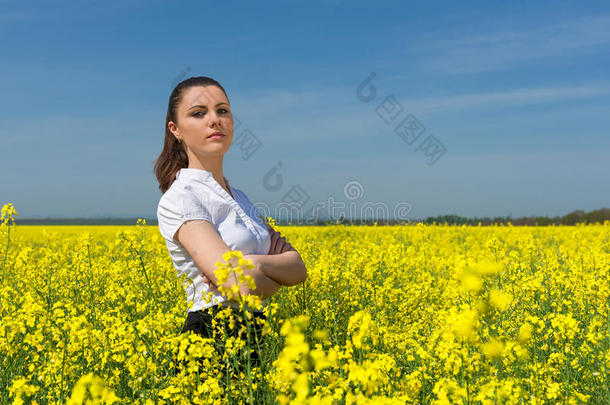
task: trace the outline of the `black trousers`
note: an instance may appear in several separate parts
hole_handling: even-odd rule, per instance
[[[262,334],[262,330],[263,324],[266,318],[262,311],[251,311],[252,317],[246,321],[244,314],[241,310],[228,307],[230,314],[229,318],[233,317],[233,322],[226,318],[222,319],[216,314],[227,307],[216,305],[206,309],[192,312],[188,312],[187,318],[183,327],[180,333],[185,333],[189,331],[196,333],[205,338],[215,339],[216,347],[221,358],[224,353],[225,343],[225,339],[230,336],[244,340],[247,348],[249,344],[251,351],[250,350],[251,367],[260,366],[260,358],[258,348],[263,345]],[[248,345],[248,336],[247,332],[240,332],[244,327],[247,328],[247,324],[250,324],[250,341]],[[237,371],[243,371],[245,364],[240,363]],[[213,328],[213,319],[217,318],[216,332]],[[226,364],[222,369],[226,372]]]

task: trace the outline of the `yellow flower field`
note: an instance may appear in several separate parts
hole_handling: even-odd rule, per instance
[[[609,403],[610,224],[567,227],[372,226],[276,227],[301,254],[309,270],[305,284],[279,290],[266,308],[261,367],[248,368],[231,376],[236,361],[249,353],[229,338],[226,352],[220,355],[211,342],[191,334],[180,335],[188,304],[158,228],[141,221],[133,226],[26,226],[11,224],[12,207],[4,206],[0,231],[0,403],[74,404],[87,403],[265,403],[358,404],[381,403],[482,404]]]

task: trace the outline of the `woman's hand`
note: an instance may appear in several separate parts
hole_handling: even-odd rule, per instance
[[[200,275],[200,276],[203,280],[208,286],[210,290],[217,290],[217,288],[215,284],[202,272]]]
[[[268,298],[276,292],[280,288],[280,284],[268,277],[259,269],[260,265],[257,259],[256,255],[244,255],[243,258],[251,261],[255,268],[243,269],[243,275],[252,277],[257,287],[252,292],[246,284],[241,285],[240,292],[243,295],[255,294],[264,299]],[[207,285],[211,291],[218,292],[217,286],[203,272],[199,275]]]
[[[285,237],[281,236],[280,232],[274,230],[267,222],[263,220],[263,222],[268,230],[271,238],[271,242],[270,247],[268,254],[269,255],[279,254],[291,250],[296,250],[286,241]]]
[[[250,276],[253,278],[257,288],[252,292],[246,285],[244,289],[240,290],[240,293],[247,295],[252,294],[259,296],[261,299],[265,299],[271,296],[277,292],[281,285],[274,280],[265,275],[261,270],[261,264],[258,259],[260,257],[266,257],[266,255],[244,255],[243,258],[251,261],[254,266],[254,269],[243,269],[243,275]]]

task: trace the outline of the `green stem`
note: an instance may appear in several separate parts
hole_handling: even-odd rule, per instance
[[[123,239],[127,241],[129,245],[130,250],[135,253],[138,257],[140,265],[144,274],[146,282],[147,282],[149,289],[154,301],[158,304],[158,302],[154,293],[154,290],[147,274],[146,268],[140,251],[134,248],[132,242],[123,236]]]
[[[245,312],[246,309],[240,292],[238,289],[238,294],[242,315],[244,319],[246,324],[247,338],[247,362],[246,367],[248,382],[248,395],[251,404],[253,400],[252,395],[252,383],[251,368],[250,345],[250,341],[251,337],[250,332],[250,324],[246,315]],[[234,270],[232,270],[232,274],[233,274],[236,285],[240,285],[236,274]]]
[[[6,270],[6,265],[8,254],[9,249],[10,245],[10,231],[11,227],[10,225],[6,225],[8,226],[7,231],[7,239],[5,253],[3,263],[3,271],[2,282],[4,283],[5,276]]]
[[[93,324],[95,325],[97,324],[96,319],[96,314],[95,307],[96,309],[95,301],[95,297],[92,284],[93,276],[92,262],[91,258],[90,247],[87,243],[88,263],[90,272],[89,283],[89,288],[91,305],[91,309],[93,317]]]

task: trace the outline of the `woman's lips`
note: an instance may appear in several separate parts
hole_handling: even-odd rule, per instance
[[[215,140],[219,140],[223,138],[224,136],[225,135],[219,132],[216,132],[214,133],[208,137],[208,139]]]

